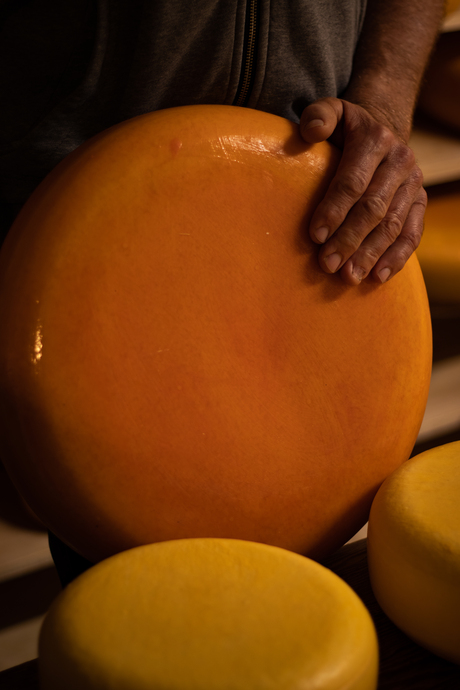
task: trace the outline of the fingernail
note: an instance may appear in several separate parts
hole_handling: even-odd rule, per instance
[[[329,232],[329,231],[327,227],[320,227],[314,233],[316,238],[318,242],[323,243],[325,242],[328,236]]]
[[[378,274],[380,281],[383,283],[387,281],[391,273],[391,269],[387,267],[387,268],[382,269]]]
[[[324,121],[320,119],[316,119],[312,120],[305,125],[305,128],[308,129],[316,127],[319,127],[324,125]]]
[[[363,268],[359,267],[353,267],[352,274],[353,277],[360,282],[362,281],[365,275],[365,271]]]
[[[324,259],[324,261],[330,271],[333,273],[337,270],[342,261],[342,257],[341,255],[337,253],[333,253],[328,256]]]

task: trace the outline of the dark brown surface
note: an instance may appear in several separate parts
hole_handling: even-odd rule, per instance
[[[0,686],[1,690],[38,690],[39,686],[38,675],[38,665],[37,660],[33,660],[2,672],[0,672]]]
[[[377,604],[370,585],[367,568],[366,539],[347,545],[323,562],[350,585],[364,602],[371,614],[378,633],[380,652],[380,669],[378,690],[460,690],[460,666],[448,662],[430,653],[415,643],[397,628],[386,616]],[[39,690],[37,661],[32,661],[0,673],[0,689],[5,690]]]
[[[460,302],[458,303],[444,304],[434,303],[430,304],[432,320],[433,340],[433,360],[435,364],[444,360],[456,357],[460,357]],[[412,455],[416,455],[420,453],[435,447],[460,440],[460,425],[457,428],[441,436],[435,436],[415,445]],[[432,195],[442,193],[439,189],[444,188],[448,189],[452,187],[452,182],[445,185],[439,185],[429,190]],[[454,183],[460,191],[460,181]]]
[[[460,356],[460,302],[459,304],[445,305],[439,304],[435,305],[431,305],[431,310],[433,334],[433,358],[434,362],[438,362],[442,360]]]
[[[0,583],[0,627],[1,631],[11,626],[16,625],[31,619],[45,614],[53,601],[60,592],[61,588],[55,567],[51,566]]]
[[[7,473],[5,468],[0,459],[0,518],[4,521],[25,529],[30,530],[45,531],[44,527],[20,497],[17,491]]]

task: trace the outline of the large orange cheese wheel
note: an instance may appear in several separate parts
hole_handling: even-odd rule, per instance
[[[145,115],[119,125],[87,143],[58,166],[31,198],[17,220],[1,252],[0,317],[1,455],[25,500],[49,528],[80,553],[94,561],[136,545],[169,539],[212,536],[262,542],[317,557],[339,547],[366,521],[373,496],[384,479],[410,455],[424,414],[431,363],[431,332],[426,292],[417,259],[413,256],[402,272],[383,286],[366,280],[358,287],[346,286],[339,277],[324,274],[317,264],[317,248],[308,237],[308,221],[336,169],[339,153],[327,144],[309,146],[301,139],[297,126],[274,115],[227,106],[192,106]]]

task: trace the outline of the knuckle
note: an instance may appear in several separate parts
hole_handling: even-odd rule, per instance
[[[332,199],[331,202],[323,206],[322,211],[321,217],[323,218],[325,225],[337,229],[341,224],[346,216],[347,211],[344,204],[340,204],[339,200],[332,202]]]
[[[367,180],[363,171],[358,168],[354,168],[349,170],[347,175],[342,176],[337,182],[336,189],[337,193],[350,199],[355,200],[361,197],[367,186]]]
[[[401,166],[407,169],[411,169],[417,167],[416,164],[415,155],[412,149],[408,146],[402,142],[398,142],[395,153]]]
[[[427,194],[422,185],[423,183],[423,175],[420,169],[418,168],[411,173],[411,174],[401,185],[398,191],[398,195],[399,205],[404,204],[406,207],[415,209],[419,212],[423,213],[427,204]]]
[[[368,217],[374,221],[380,222],[384,218],[387,211],[387,204],[381,196],[377,194],[374,194],[363,197],[361,201],[362,209],[366,215]]]
[[[381,256],[384,250],[383,248],[377,245],[369,245],[361,252],[360,257],[360,264],[364,266],[368,267],[368,270],[374,266]]]
[[[424,180],[423,173],[419,166],[417,165],[416,164],[411,173],[410,180],[413,185],[418,188],[422,188],[422,187]]]
[[[428,196],[426,190],[422,187],[421,187],[418,193],[415,203],[420,206],[424,209],[426,208],[428,201]],[[423,175],[421,171],[420,172],[420,173],[422,177],[422,183],[423,181]]]
[[[380,148],[387,149],[391,147],[394,142],[394,135],[391,130],[387,127],[380,123],[376,122],[373,127],[372,137],[378,144]]]
[[[399,235],[400,235],[402,231],[403,225],[402,221],[396,213],[392,213],[387,215],[380,225],[380,230],[383,236],[387,241],[388,245],[394,242]]]
[[[356,228],[350,227],[352,228],[347,228],[346,232],[341,233],[340,237],[337,238],[337,243],[341,252],[345,256],[349,256],[356,251],[357,248],[361,245],[362,241],[362,236]]]
[[[405,231],[400,237],[400,242],[403,256],[407,258],[416,250],[419,245],[421,238],[422,233],[413,229]]]

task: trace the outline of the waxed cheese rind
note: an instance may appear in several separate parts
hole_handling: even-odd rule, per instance
[[[40,671],[43,690],[53,690],[59,687],[122,690],[166,687],[170,690],[196,688],[211,690],[248,688],[269,690],[311,687],[327,690],[371,690],[376,687],[378,656],[376,634],[369,614],[355,593],[332,572],[310,560],[275,547],[234,540],[192,539],[139,547],[102,562],[79,578],[62,593],[49,612],[40,636]]]
[[[368,558],[371,583],[378,602],[394,623],[420,644],[446,659],[460,663],[460,505],[460,441],[427,451],[411,459],[385,481],[374,500],[370,515],[368,535]]]
[[[44,180],[19,215],[2,248],[0,276],[0,387],[0,441],[2,460],[23,498],[48,529],[92,563],[140,544],[190,537],[228,537],[267,543],[319,558],[339,548],[366,522],[372,498],[385,477],[409,457],[423,417],[431,367],[431,335],[428,302],[419,265],[414,255],[393,279],[380,286],[371,280],[351,288],[319,269],[318,248],[308,236],[308,222],[334,174],[340,153],[326,142],[309,147],[294,124],[267,113],[228,106],[189,106],[144,114],[97,136],[72,153]]]

